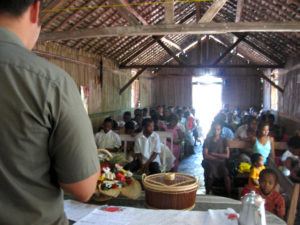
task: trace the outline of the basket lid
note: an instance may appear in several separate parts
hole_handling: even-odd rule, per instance
[[[144,186],[152,189],[159,190],[165,190],[166,188],[169,190],[175,189],[178,190],[184,190],[191,189],[197,187],[198,187],[198,182],[196,178],[192,176],[186,174],[178,173],[162,173],[160,174],[156,174],[148,176],[143,176],[143,180]]]

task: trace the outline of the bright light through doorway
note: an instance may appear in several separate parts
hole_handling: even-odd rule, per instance
[[[199,118],[199,121],[202,128],[204,137],[205,137],[209,130],[214,117],[222,108],[222,78],[218,78],[213,76],[204,75],[206,76],[193,77],[193,106],[196,111],[196,117]]]

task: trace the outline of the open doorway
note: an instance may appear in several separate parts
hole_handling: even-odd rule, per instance
[[[193,77],[193,106],[196,111],[195,117],[199,119],[200,126],[202,127],[202,134],[205,138],[209,130],[214,117],[222,108],[222,78],[218,78],[213,76],[205,75],[206,76]]]

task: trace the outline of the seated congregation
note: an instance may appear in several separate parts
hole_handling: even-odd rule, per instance
[[[300,170],[298,157],[300,153],[300,138],[299,134],[289,137],[284,133],[284,129],[274,123],[275,117],[269,112],[258,111],[253,107],[246,111],[241,111],[237,108],[232,111],[225,107],[215,117],[203,144],[203,158],[202,165],[204,169],[204,175],[206,194],[219,194],[237,198],[254,191],[262,196],[266,201],[265,205],[267,210],[282,218],[286,218],[290,200],[278,193],[285,191],[279,188],[281,181],[278,177],[278,172],[283,173],[293,182],[300,182]],[[187,157],[194,153],[194,147],[198,141],[202,143],[202,130],[199,124],[199,120],[195,116],[195,110],[191,107],[171,107],[159,106],[151,109],[148,116],[148,109],[135,109],[133,119],[130,112],[124,112],[122,121],[116,121],[110,117],[105,119],[103,125],[95,136],[97,147],[107,149],[114,153],[121,152],[125,149],[120,136],[129,135],[134,138],[134,143],[128,143],[126,153],[128,164],[123,168],[138,174],[152,174],[171,171],[178,172],[178,165],[182,156]],[[288,149],[281,158],[276,151],[276,143],[287,142]],[[172,133],[172,142],[168,137],[164,146],[158,133],[162,131]],[[161,159],[169,154],[168,166],[164,167],[169,169],[162,170],[162,164],[166,163]],[[270,162],[276,162],[275,167],[270,166]]]

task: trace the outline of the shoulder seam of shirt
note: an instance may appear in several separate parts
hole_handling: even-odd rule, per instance
[[[0,60],[0,64],[7,65],[23,69],[28,71],[31,72],[31,73],[41,77],[42,78],[55,83],[58,85],[58,83],[59,83],[63,80],[68,79],[67,76],[63,76],[59,77],[61,79],[53,79],[49,78],[44,74],[41,72],[34,71],[29,68],[24,67],[19,65],[15,65],[10,63],[1,62]]]

